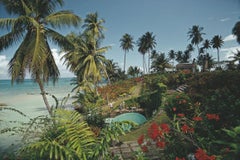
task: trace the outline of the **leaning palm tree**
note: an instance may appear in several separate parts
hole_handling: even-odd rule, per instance
[[[232,30],[232,34],[236,36],[237,37],[237,41],[240,45],[240,21],[238,21],[234,26]]]
[[[198,55],[200,54],[199,50],[199,46],[198,46],[203,40],[202,35],[206,34],[202,32],[203,28],[204,27],[200,27],[196,25],[195,25],[193,26],[191,27],[193,28],[190,28],[187,34],[188,34],[189,38],[190,40],[191,38],[191,44],[196,45],[198,49]]]
[[[56,64],[49,45],[48,40],[50,40],[60,46],[66,50],[68,50],[71,45],[67,39],[62,35],[54,30],[53,29],[65,26],[69,26],[71,25],[78,26],[81,19],[70,11],[62,11],[54,12],[55,8],[59,6],[62,6],[63,2],[62,0],[34,0],[30,1],[26,0],[18,0],[14,1],[4,0],[0,0],[10,14],[14,14],[16,16],[13,18],[0,18],[0,28],[2,29],[7,28],[10,32],[0,37],[0,52],[4,49],[8,48],[17,42],[22,41],[16,51],[13,57],[9,63],[9,73],[12,79],[12,84],[16,81],[23,81],[25,77],[27,71],[30,72],[31,76],[38,84],[40,88],[43,99],[47,109],[50,115],[52,114],[52,109],[49,104],[46,96],[47,94],[44,88],[44,82],[48,82],[50,78],[55,83],[58,78],[60,73]]]
[[[219,35],[215,35],[212,39],[211,41],[212,47],[217,49],[217,53],[218,63],[218,67],[220,67],[220,62],[219,64],[220,60],[219,53],[219,48],[221,48],[223,46],[224,42],[221,36]]]
[[[130,51],[128,50],[133,50],[133,46],[134,48],[133,43],[134,43],[133,41],[133,37],[130,35],[126,33],[125,33],[121,39],[120,40],[121,43],[120,46],[124,51],[125,52],[124,55],[124,66],[123,70],[125,74],[126,60],[126,52]]]

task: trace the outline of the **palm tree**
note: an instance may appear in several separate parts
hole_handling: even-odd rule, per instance
[[[240,21],[238,21],[235,25],[232,30],[232,34],[236,36],[237,37],[237,41],[240,45]]]
[[[237,69],[240,69],[240,52],[238,49],[236,54],[235,52],[234,55],[229,57],[230,58],[232,58],[231,62],[233,63],[238,62]]]
[[[140,73],[140,69],[136,66],[132,67],[134,66],[130,66],[128,69],[128,74],[133,77],[138,77],[138,76]]]
[[[187,34],[188,34],[189,38],[190,40],[191,38],[191,44],[196,45],[198,49],[198,55],[200,54],[199,50],[199,46],[198,46],[203,40],[202,35],[206,34],[204,33],[202,33],[203,27],[200,27],[196,25],[195,25],[193,26],[191,27],[193,28],[190,28]]]
[[[138,50],[143,56],[143,73],[148,72],[149,72],[150,68],[150,55],[151,51],[155,48],[156,44],[155,36],[154,36],[152,32],[150,33],[151,32],[147,32],[141,37],[140,37],[137,43],[138,47],[139,47]],[[147,52],[149,56],[148,57],[148,67],[144,66],[146,65],[145,62],[145,55]]]
[[[152,32],[150,33],[151,32],[146,32],[144,36],[146,37],[144,39],[145,43],[145,47],[146,51],[148,54],[148,64],[147,71],[149,74],[150,70],[150,55],[151,51],[155,48],[156,44],[155,35],[154,36]]]
[[[146,66],[145,61],[145,55],[147,51],[145,47],[145,44],[144,35],[140,37],[137,42],[138,48],[139,46],[138,51],[142,54],[143,58],[142,60],[143,62],[143,74],[145,74],[146,68],[145,64]]]
[[[183,59],[182,61],[183,53],[182,51],[177,51],[176,54],[176,60],[178,63],[182,63]]]
[[[101,25],[106,22],[105,21],[104,19],[100,19],[98,18],[98,14],[96,11],[95,13],[91,13],[87,15],[84,21],[83,29],[84,27],[86,32],[91,32],[92,35],[94,35],[94,39],[103,39],[104,37],[104,36],[103,32],[105,28]]]
[[[174,62],[176,55],[176,54],[174,50],[170,50],[168,53],[168,58],[173,61],[172,62],[173,68],[174,66]]]
[[[211,63],[208,62],[209,56],[208,52],[207,51],[210,47],[211,49],[211,44],[209,40],[206,39],[203,43],[203,47],[202,48],[205,55],[205,58],[203,58],[203,68],[202,66],[203,70],[204,71],[210,67],[207,66]]]
[[[133,50],[133,46],[134,48],[133,43],[134,43],[133,41],[133,37],[130,35],[126,33],[127,34],[124,34],[122,38],[121,37],[120,41],[121,42],[120,47],[125,51],[124,56],[124,66],[123,70],[125,74],[126,60],[126,52],[130,51],[128,50]]]
[[[68,50],[71,45],[65,37],[59,33],[53,30],[58,27],[69,26],[71,25],[78,26],[81,19],[70,11],[62,11],[54,12],[55,8],[59,6],[62,6],[63,2],[62,0],[34,0],[30,1],[24,0],[18,0],[14,1],[2,0],[2,3],[10,14],[16,15],[16,18],[0,18],[0,29],[7,28],[10,32],[0,37],[0,52],[4,49],[8,48],[16,42],[22,41],[9,63],[9,73],[11,76],[12,84],[16,81],[23,81],[25,77],[27,71],[29,71],[32,77],[38,84],[40,88],[43,99],[47,109],[50,115],[52,114],[52,109],[49,104],[46,96],[47,94],[44,88],[44,82],[48,82],[51,78],[54,84],[58,78],[60,73],[56,64],[53,57],[52,52],[49,45],[48,40],[50,40],[60,46],[66,50]]]
[[[153,58],[151,68],[152,68],[154,72],[164,72],[165,70],[165,68],[170,68],[170,64],[168,63],[168,59],[166,58],[164,53],[159,53],[161,54],[158,54]]]
[[[211,41],[212,47],[217,49],[217,53],[218,63],[218,67],[220,67],[219,64],[220,66],[219,62],[220,62],[219,52],[219,48],[221,48],[223,46],[224,42],[222,39],[223,38],[219,35],[215,35],[212,39]]]
[[[101,47],[95,43],[94,42],[92,33],[88,32],[86,32],[74,37],[74,35],[73,34],[67,35],[67,38],[72,42],[75,47],[71,51],[64,55],[65,61],[64,63],[66,63],[68,68],[76,74],[78,78],[79,83],[82,84],[82,82],[92,82],[95,86],[95,90],[97,86],[97,85],[102,79],[103,77],[108,78],[109,78],[107,72],[106,67],[109,62],[103,54],[109,49],[109,46]]]

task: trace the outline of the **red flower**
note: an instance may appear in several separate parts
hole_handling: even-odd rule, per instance
[[[175,112],[176,111],[176,107],[174,107],[171,109]]]
[[[192,120],[197,121],[202,121],[203,120],[202,117],[199,117],[197,116],[192,118],[194,119]]]
[[[170,132],[170,128],[168,124],[164,123],[163,122],[160,126],[160,127],[164,133],[169,133]]]
[[[188,125],[184,124],[181,128],[182,132],[186,133],[190,133],[194,132],[194,129],[189,127]]]
[[[141,148],[143,152],[147,152],[148,151],[148,147],[145,145],[143,146],[141,146]]]
[[[177,116],[182,117],[186,116],[184,115],[186,114],[180,113],[178,114],[177,115]]]
[[[215,160],[216,158],[214,155],[210,156],[206,155],[208,154],[202,149],[200,148],[196,150],[195,156],[197,160]]]
[[[219,115],[217,114],[206,114],[206,117],[210,120],[214,120],[215,118],[216,121],[220,120]]]
[[[162,148],[164,148],[166,144],[167,143],[163,141],[159,141],[156,143],[157,147]]]
[[[140,146],[143,142],[144,140],[144,135],[141,135],[138,139],[137,141]]]
[[[148,136],[152,139],[154,140],[158,137],[159,133],[159,126],[154,122],[153,122],[148,130]]]
[[[178,94],[176,97],[177,99],[181,97],[179,96]]]

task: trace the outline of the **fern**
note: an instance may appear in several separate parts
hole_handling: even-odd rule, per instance
[[[95,143],[94,133],[91,131],[86,122],[83,121],[81,115],[74,111],[68,111],[59,109],[55,111],[55,116],[52,117],[52,122],[46,129],[43,134],[40,138],[40,140],[30,143],[23,147],[20,151],[20,155],[26,158],[39,159],[67,159],[71,160],[80,159],[86,159],[94,153],[92,149]]]

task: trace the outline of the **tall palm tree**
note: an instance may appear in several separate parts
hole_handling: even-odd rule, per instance
[[[138,39],[137,44],[138,48],[138,52],[140,52],[142,54],[143,58],[142,57],[143,65],[143,74],[147,73],[146,72],[145,56],[145,55],[147,51],[145,46],[145,42],[144,35],[143,35]]]
[[[232,30],[232,34],[236,36],[237,37],[237,41],[240,45],[240,21],[238,21],[234,26]]]
[[[219,61],[220,62],[219,52],[219,48],[221,48],[223,46],[224,42],[221,36],[219,35],[215,35],[212,39],[211,41],[212,47],[217,49],[217,53],[218,63],[218,67],[220,67]]]
[[[155,48],[157,43],[156,44],[155,34],[154,36],[152,32],[150,33],[151,32],[146,32],[144,36],[145,38],[144,37],[145,41],[144,39],[145,43],[145,47],[146,51],[148,54],[148,64],[147,71],[149,74],[150,70],[150,57],[151,51]]]
[[[32,77],[38,84],[40,88],[43,99],[47,109],[50,115],[52,114],[52,109],[49,104],[47,99],[46,94],[44,87],[44,82],[48,82],[50,78],[55,83],[59,76],[59,71],[53,57],[52,52],[49,45],[48,40],[50,40],[60,46],[66,50],[68,50],[71,45],[67,39],[62,35],[54,30],[55,28],[60,27],[73,25],[77,27],[81,19],[70,11],[62,11],[54,12],[55,8],[59,6],[62,6],[63,2],[62,0],[34,0],[30,1],[26,0],[17,0],[15,1],[1,0],[2,3],[10,14],[13,14],[17,17],[11,18],[0,18],[0,29],[7,28],[10,32],[0,37],[0,51],[1,51],[22,40],[13,57],[9,63],[9,72],[12,79],[12,84],[15,81],[23,81],[25,77],[27,71],[29,71]]]
[[[196,45],[198,49],[198,56],[200,52],[199,51],[199,46],[198,46],[203,40],[203,39],[202,35],[206,34],[201,31],[203,31],[203,27],[199,27],[198,25],[194,25],[194,26],[191,27],[193,28],[190,28],[187,34],[188,34],[189,38],[190,40],[191,38],[191,44]]]
[[[95,13],[91,13],[87,15],[84,21],[83,29],[84,27],[86,32],[91,32],[95,39],[103,39],[104,37],[103,31],[105,30],[104,26],[101,24],[105,23],[105,20],[104,19],[100,19],[98,18],[98,14],[96,11]]]
[[[121,39],[120,40],[121,43],[120,46],[124,51],[125,52],[124,55],[124,66],[123,70],[125,74],[126,60],[126,52],[130,51],[128,50],[133,50],[133,46],[134,48],[133,43],[134,43],[133,41],[133,37],[130,35],[126,33],[125,33]]]
[[[211,49],[211,44],[209,40],[205,39],[207,40],[204,40],[203,45],[202,49],[203,47],[203,52],[205,52],[204,55],[205,53],[205,58],[203,58],[203,68],[202,66],[203,70],[204,71],[210,67],[207,66],[211,63],[208,62],[210,56],[209,55],[207,51],[210,47]]]
[[[104,55],[104,54],[109,48],[109,46],[101,47],[95,43],[94,42],[94,36],[89,32],[85,32],[77,36],[75,34],[75,39],[73,34],[67,35],[67,37],[73,44],[75,46],[71,51],[64,55],[65,61],[64,63],[66,63],[68,68],[76,74],[78,78],[79,83],[86,82],[90,82],[94,83],[95,87],[97,87],[97,84],[101,81],[103,77],[105,78],[109,78],[107,72],[106,67],[109,62]]]

